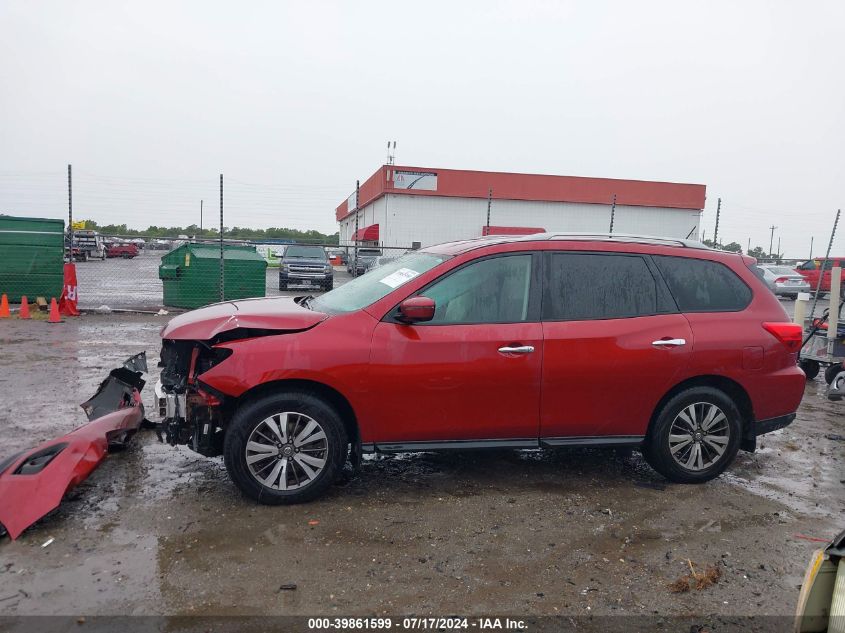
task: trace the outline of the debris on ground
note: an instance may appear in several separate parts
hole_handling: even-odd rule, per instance
[[[826,434],[825,437],[826,439],[834,441],[845,442],[845,436],[838,434]]]
[[[277,591],[277,593],[283,591],[294,591],[297,589],[297,585],[294,583],[281,584]]]
[[[815,537],[805,535],[798,533],[792,535],[795,538],[812,542],[823,543],[829,543],[830,539]]]
[[[667,586],[674,593],[679,593],[688,592],[693,587],[697,590],[702,590],[715,584],[721,578],[721,571],[717,566],[713,565],[706,567],[703,573],[697,572],[691,560],[687,558],[687,562],[691,572],[682,576]]]
[[[46,548],[47,547],[55,541],[54,537],[49,537],[41,546],[42,548]]]

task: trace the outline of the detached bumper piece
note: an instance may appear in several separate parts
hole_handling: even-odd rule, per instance
[[[13,456],[0,463],[0,534],[5,529],[12,539],[16,539],[25,529],[59,506],[65,493],[87,478],[106,456],[110,448],[123,446],[139,428],[144,418],[144,410],[140,395],[145,382],[140,376],[147,371],[145,352],[126,360],[123,366],[112,371],[102,383],[94,396],[81,405],[90,422],[65,435]]]

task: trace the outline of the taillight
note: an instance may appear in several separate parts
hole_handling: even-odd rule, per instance
[[[774,283],[784,283],[789,279],[786,277],[779,277],[774,280]]]
[[[765,329],[786,346],[789,351],[796,352],[800,350],[801,345],[803,338],[803,329],[801,325],[788,322],[766,322],[762,324]]]

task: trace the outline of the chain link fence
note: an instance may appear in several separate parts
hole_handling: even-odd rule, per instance
[[[405,253],[408,248],[368,247],[351,245],[333,245],[298,242],[286,244],[235,240],[224,240],[222,247],[224,264],[221,268],[221,244],[219,240],[195,240],[177,236],[149,238],[100,235],[101,244],[85,253],[75,252],[79,308],[83,310],[111,310],[120,309],[157,311],[161,309],[191,309],[219,301],[246,297],[318,294],[330,287],[336,287],[376,266]]]

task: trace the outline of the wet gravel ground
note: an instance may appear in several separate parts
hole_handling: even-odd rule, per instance
[[[817,543],[802,537],[828,539],[845,526],[845,442],[845,404],[826,401],[823,382],[810,381],[796,423],[763,438],[757,454],[742,453],[729,473],[702,487],[668,484],[646,466],[640,456],[599,450],[509,451],[450,454],[421,453],[366,460],[358,477],[345,479],[314,503],[289,507],[260,507],[242,498],[228,479],[220,458],[209,459],[158,443],[152,432],[142,432],[128,450],[113,455],[54,512],[14,541],[0,541],[0,615],[55,614],[351,615],[386,614],[658,614],[792,615],[804,569]],[[146,349],[153,372],[158,359],[158,332],[167,317],[90,314],[53,327],[41,322],[0,321],[0,403],[1,457],[66,432],[85,421],[78,404],[91,395],[108,371],[130,355]],[[719,582],[704,590],[673,594],[666,585],[689,571],[689,560],[699,570],[714,564],[722,573]],[[154,415],[151,385],[143,397]]]

